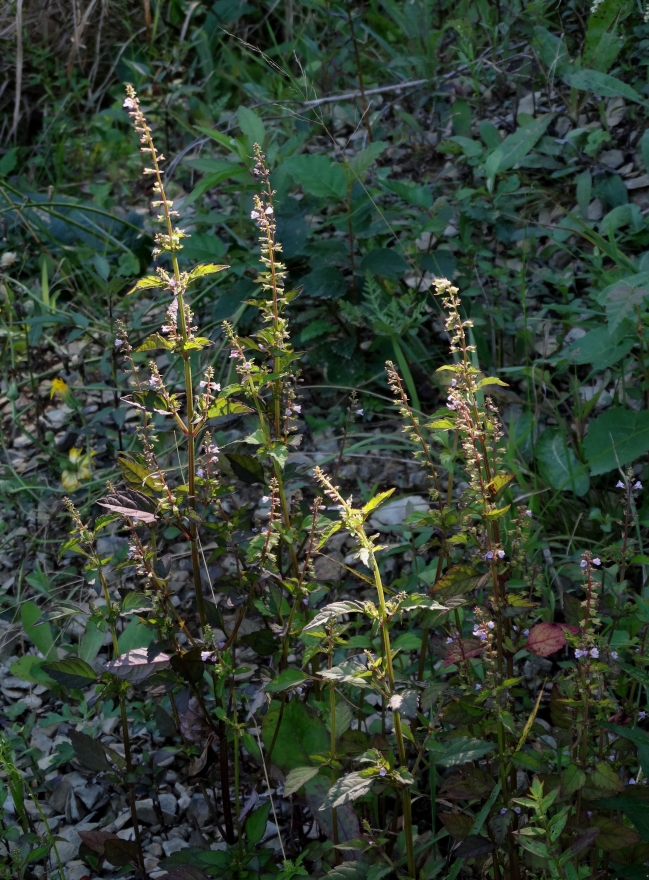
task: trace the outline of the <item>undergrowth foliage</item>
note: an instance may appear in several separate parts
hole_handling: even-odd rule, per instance
[[[182,849],[162,862],[172,878],[288,878],[310,874],[342,880],[487,876],[498,880],[645,877],[649,851],[649,734],[645,729],[649,602],[642,592],[636,501],[642,487],[629,469],[617,483],[619,513],[604,548],[573,554],[580,590],[564,593],[539,566],[533,508],[516,496],[515,477],[504,465],[503,428],[489,391],[503,380],[483,376],[457,289],[445,278],[434,281],[450,344],[450,362],[439,370],[447,380],[447,405],[431,416],[422,416],[394,363],[387,363],[387,380],[417,460],[429,477],[429,509],[407,517],[417,553],[433,559],[415,580],[391,582],[385,571],[386,551],[369,520],[393,489],[360,504],[320,466],[309,483],[295,478],[286,460],[299,441],[300,393],[299,354],[291,346],[288,315],[297,291],[286,290],[268,164],[256,145],[252,171],[259,187],[251,216],[259,229],[258,330],[246,338],[225,324],[234,381],[222,387],[200,357],[211,341],[193,324],[191,282],[226,267],[210,263],[182,272],[177,258],[185,236],[164,186],[163,162],[132,87],[124,102],[139,135],[162,231],[156,235],[157,273],[138,282],[132,292],[154,288],[166,302],[166,323],[134,350],[123,326],[114,344],[132,378],[128,403],[140,412],[140,452],[119,456],[124,485],[111,487],[100,503],[106,512],[88,524],[68,500],[73,529],[61,553],[78,555],[97,594],[88,626],[110,634],[113,655],[100,674],[72,648],[64,659],[47,656],[40,673],[82,705],[83,722],[70,732],[71,760],[127,795],[133,832],[129,840],[101,828],[81,834],[88,869],[99,874],[107,861],[127,876],[147,876],[137,803],[143,792],[157,792],[164,762],[140,751],[132,734],[129,703],[144,688],[154,697],[157,733],[188,784],[206,797],[218,847]],[[46,829],[38,839],[26,806],[31,784],[16,764],[17,739],[2,742],[3,799],[10,794],[20,823],[4,830],[10,875],[25,877],[28,863],[50,856],[50,877],[63,876],[55,837]],[[353,538],[363,599],[334,595],[317,579],[313,562],[338,530]],[[189,548],[195,612],[180,614],[170,587],[174,559],[164,549],[164,531],[173,528]],[[123,754],[97,737],[92,714],[110,699],[119,709]],[[260,532],[236,497],[239,483],[262,486],[269,516]],[[119,650],[120,618],[135,614],[152,631],[148,646]],[[131,544],[127,558],[117,563],[97,548],[102,531],[124,528]],[[211,582],[205,546],[209,539],[219,555],[232,554],[235,564],[227,576]],[[139,590],[117,592],[110,582],[111,568],[136,570]],[[162,360],[142,361],[157,351],[180,361],[179,384],[165,377]],[[239,420],[247,432],[241,445],[230,440],[222,428]],[[541,672],[534,694],[523,685],[525,663]],[[253,649],[261,674],[250,680],[243,653]],[[264,843],[273,831],[279,846]]]

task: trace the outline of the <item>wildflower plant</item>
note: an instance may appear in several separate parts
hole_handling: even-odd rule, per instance
[[[251,215],[259,232],[258,328],[245,338],[224,324],[234,382],[222,384],[201,356],[213,341],[200,335],[191,306],[191,284],[227,268],[213,263],[182,272],[177,258],[186,237],[164,188],[162,162],[135,92],[129,87],[125,104],[138,132],[160,224],[155,253],[165,263],[133,287],[164,297],[165,323],[135,349],[123,325],[114,343],[130,375],[129,403],[141,414],[137,449],[119,456],[124,485],[110,487],[100,503],[106,512],[89,526],[70,502],[73,536],[62,550],[79,555],[99,598],[91,606],[93,626],[110,635],[113,655],[100,674],[76,656],[47,662],[43,669],[62,687],[96,686],[98,694],[115,697],[123,724],[124,756],[79,732],[72,740],[75,757],[127,792],[135,836],[124,848],[99,834],[91,839],[111,863],[145,874],[135,792],[155,786],[155,773],[129,740],[129,688],[152,687],[162,702],[164,736],[172,740],[190,782],[205,798],[224,848],[182,850],[162,866],[230,878],[318,876],[423,880],[477,876],[499,879],[614,877],[649,860],[645,813],[647,760],[645,649],[649,604],[633,580],[643,560],[636,502],[642,487],[632,471],[623,474],[615,494],[621,513],[606,547],[577,553],[569,563],[570,587],[557,603],[539,558],[533,504],[515,494],[516,475],[506,468],[505,433],[492,393],[505,382],[482,374],[459,292],[447,279],[436,279],[434,291],[445,317],[452,361],[437,372],[447,389],[446,406],[426,417],[413,406],[396,366],[387,363],[387,378],[406,438],[428,478],[429,508],[406,517],[416,552],[412,576],[390,580],[384,564],[389,549],[372,527],[372,515],[394,492],[388,489],[359,504],[333,473],[317,466],[311,480],[294,481],[286,467],[302,416],[298,352],[292,348],[288,316],[297,292],[286,289],[269,168],[260,147],[254,148],[252,173],[258,185]],[[331,596],[331,584],[319,582],[313,561],[337,532],[349,534],[356,581],[366,590],[360,598]],[[172,590],[174,560],[163,550],[169,529],[188,547],[194,596],[191,605],[179,607]],[[120,525],[129,537],[128,555],[117,561],[98,552],[97,533]],[[120,650],[120,620],[135,614],[151,635],[149,646]],[[246,504],[237,504],[238,482],[260,492],[264,526],[253,525]],[[110,580],[110,566],[133,573],[139,588],[117,594]],[[230,556],[231,568],[213,580],[208,563],[207,536],[216,558]],[[280,833],[278,853],[262,843],[271,816]],[[249,677],[249,649],[260,659],[255,684]],[[540,670],[532,692],[524,685],[528,665]],[[302,831],[307,810],[319,832],[308,838]],[[224,417],[239,424],[237,439],[221,430]],[[176,372],[159,358],[143,364],[156,350],[175,360]],[[363,414],[355,399],[348,415]]]

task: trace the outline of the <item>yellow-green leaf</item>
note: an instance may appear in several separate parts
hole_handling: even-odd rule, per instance
[[[222,271],[230,267],[229,266],[210,263],[199,265],[192,269],[187,278],[188,284],[197,278],[202,277]]]
[[[157,276],[148,276],[138,280],[136,284],[128,291],[128,295],[140,290],[155,288],[165,287],[166,285],[164,280]]]
[[[362,513],[367,514],[377,508],[380,504],[394,493],[395,489],[394,488],[378,494],[362,507]]]
[[[505,387],[509,387],[507,383],[495,377],[486,377],[479,382],[477,386],[477,390],[490,385],[497,385]]]
[[[254,411],[248,406],[236,401],[232,401],[226,398],[218,397],[211,405],[205,414],[209,418],[213,418],[228,415],[247,413]]]
[[[171,341],[158,333],[154,333],[147,338],[136,350],[142,352],[154,349],[163,349],[170,350],[174,347]]]
[[[484,517],[490,521],[499,519],[506,514],[511,507],[511,503],[505,507],[494,509],[489,511],[484,514]]]

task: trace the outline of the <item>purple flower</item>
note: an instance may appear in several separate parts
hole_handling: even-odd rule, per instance
[[[475,689],[476,691],[480,691],[482,689],[482,685],[478,683],[475,684]]]
[[[304,598],[302,601],[302,603],[306,606],[310,605],[309,604],[309,600],[308,598]]]
[[[489,629],[493,630],[495,626],[495,623],[492,621],[488,621],[486,625]]]
[[[515,807],[514,810],[515,813],[519,815],[520,815],[522,811],[520,807]]]
[[[493,551],[489,550],[483,556],[484,561],[490,560],[494,558],[494,554]]]
[[[265,504],[268,503],[269,499],[269,497],[267,496],[262,496],[261,501],[261,502]]]
[[[379,776],[384,777],[387,775],[387,771],[386,769],[382,767],[379,771]]]
[[[640,481],[636,481],[633,486],[633,489],[636,490],[641,490],[642,488],[642,484]]]
[[[500,815],[505,815],[508,811],[509,810],[505,807],[502,807],[500,811]]]
[[[599,651],[597,647],[594,647],[589,651],[591,658],[598,659],[599,657]]]
[[[259,212],[255,210],[253,210],[250,215],[252,220],[257,220],[260,216]]]
[[[617,660],[619,656],[617,651],[612,651],[610,655],[612,659]]]
[[[123,344],[123,340],[118,338],[116,340],[115,338],[114,345],[117,347],[121,346]]]
[[[456,387],[457,385],[457,379],[453,378],[451,381],[451,385],[452,387]]]
[[[360,408],[355,411],[355,414],[362,416],[364,415],[364,411],[363,408]]]
[[[526,516],[527,516],[531,518],[533,515],[532,510],[528,509],[527,508],[525,512]],[[519,811],[520,813],[520,810]]]
[[[587,817],[590,818],[592,817],[593,813],[593,811],[587,811]]]
[[[450,644],[453,643],[453,638],[449,636],[449,637],[446,638],[446,644]]]
[[[622,480],[617,480],[619,481],[616,484],[616,488],[620,488],[622,489],[626,488],[624,482],[620,481]]]
[[[523,629],[523,635],[527,636],[525,637],[529,636],[530,632],[530,630],[529,629],[525,629],[524,631]]]
[[[582,559],[580,562],[580,568],[586,568],[588,563],[586,559]]]
[[[635,785],[636,783],[636,782],[635,778],[631,777],[628,781],[628,785]]]
[[[204,476],[204,471],[201,467],[197,468],[196,473],[199,478],[203,478]]]
[[[238,358],[239,356],[239,352],[235,349],[234,349],[230,351],[230,358]]]
[[[500,559],[503,559],[505,556],[505,551],[501,549],[497,551],[497,554]]]
[[[640,720],[644,720],[646,717],[646,711],[642,710],[638,713],[638,719]]]
[[[576,649],[575,652],[575,656],[578,660],[579,659],[587,655],[588,651],[580,649]]]
[[[600,566],[601,564],[601,560],[597,557],[592,560],[592,564],[596,566]]]

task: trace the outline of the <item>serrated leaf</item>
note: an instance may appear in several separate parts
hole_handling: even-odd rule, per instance
[[[198,278],[217,273],[229,268],[229,266],[210,263],[202,264],[195,267],[190,271],[187,277],[187,282],[188,284]]]
[[[135,840],[123,840],[119,838],[116,840],[112,838],[105,841],[104,852],[105,858],[113,865],[117,867],[125,867],[137,863],[138,857],[138,848]]]
[[[479,760],[496,748],[496,744],[477,739],[465,737],[457,737],[443,743],[428,741],[427,746],[431,761],[439,765],[446,767],[456,766]]]
[[[287,797],[295,793],[307,782],[315,777],[320,771],[319,767],[307,766],[309,767],[299,767],[295,768],[288,773],[284,786],[284,796]]]
[[[102,668],[114,675],[133,684],[137,684],[143,681],[152,674],[168,667],[171,660],[170,655],[161,652],[149,659],[148,648],[142,647],[131,650],[104,664]]]
[[[313,630],[318,630],[332,620],[343,614],[358,612],[363,611],[363,605],[359,602],[349,600],[340,602],[331,603],[323,608],[315,615],[313,619],[306,624],[302,631],[306,633]]]
[[[353,686],[361,688],[367,688],[372,687],[371,674],[369,670],[356,658],[352,657],[329,669],[322,669],[319,673],[320,677],[330,681],[335,681],[347,683]]]
[[[93,669],[89,664],[82,660],[77,658],[70,658],[65,660],[46,664],[42,667],[49,676],[56,682],[66,688],[84,688],[96,681],[97,676]]]
[[[148,276],[138,280],[134,286],[128,291],[128,295],[140,290],[165,287],[166,283],[163,279],[158,276]]]
[[[538,656],[542,657],[546,657],[557,651],[562,649],[567,643],[566,636],[566,630],[576,635],[579,631],[579,628],[563,624],[557,624],[546,622],[536,625],[531,629],[525,647]]]
[[[125,595],[121,603],[120,610],[120,614],[124,616],[151,610],[153,606],[152,599],[140,592],[132,591]]]
[[[146,524],[150,524],[156,521],[155,513],[157,506],[155,502],[142,493],[132,489],[121,489],[97,501],[97,504],[135,522],[142,522]]]
[[[79,830],[78,833],[82,841],[87,847],[103,856],[104,855],[105,845],[108,840],[116,840],[120,839],[116,833],[98,830],[88,830],[90,831]]]
[[[618,822],[611,818],[598,815],[593,825],[600,829],[595,844],[606,852],[609,852],[626,847],[634,846],[642,841],[641,835],[636,831]]]
[[[285,669],[274,679],[265,686],[264,690],[268,693],[279,693],[299,686],[311,678],[299,670],[295,669]]]
[[[130,488],[137,490],[146,495],[151,495],[157,487],[157,485],[149,469],[141,464],[134,458],[126,453],[119,453],[117,459],[123,478]]]
[[[341,778],[331,787],[319,809],[322,810],[329,809],[333,809],[355,800],[364,795],[371,789],[373,781],[373,777],[361,776],[361,773],[353,772]]]
[[[151,350],[160,349],[172,350],[174,347],[174,343],[169,339],[163,336],[159,333],[153,333],[135,350],[138,352],[143,352]]]
[[[70,729],[68,733],[75,756],[85,767],[96,772],[106,772],[112,769],[110,764],[107,759],[106,754],[101,744],[92,737],[84,733]]]
[[[225,457],[229,463],[235,476],[242,482],[251,485],[265,482],[264,472],[261,464],[257,459],[250,455],[230,453],[226,453]]]
[[[362,507],[362,511],[364,514],[368,514],[379,506],[384,501],[394,493],[395,489],[393,488],[383,492],[379,493]]]
[[[468,838],[471,832],[474,821],[474,817],[461,813],[439,812],[437,816],[451,836],[457,839],[462,840]]]
[[[615,770],[608,764],[602,761],[597,763],[593,769],[588,773],[586,783],[582,789],[583,796],[589,800],[594,800],[604,798],[609,798],[618,793],[624,791],[624,784]]]
[[[252,412],[252,408],[235,400],[223,397],[219,397],[211,404],[205,413],[206,418],[219,418],[225,416],[241,414]]]
[[[569,764],[563,772],[561,783],[561,794],[567,798],[582,788],[586,781],[586,773],[574,764]]]
[[[443,598],[463,595],[468,592],[474,589],[480,576],[479,572],[471,566],[461,564],[450,567],[432,589],[433,595],[437,598]]]

